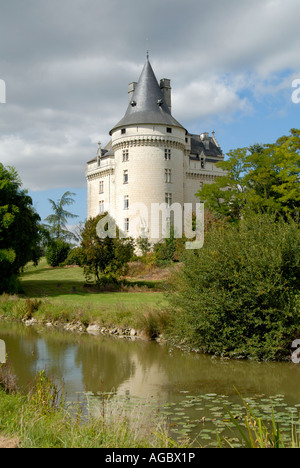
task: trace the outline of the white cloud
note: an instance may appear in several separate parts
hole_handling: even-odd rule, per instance
[[[255,110],[256,103],[268,97],[289,93],[293,79],[300,78],[299,47],[300,32],[299,28],[300,0],[186,0],[150,0],[143,2],[136,0],[113,0],[106,2],[95,0],[53,0],[49,2],[14,0],[14,2],[2,2],[0,22],[0,78],[5,80],[7,88],[7,104],[0,106],[0,161],[15,166],[19,171],[25,186],[33,190],[55,187],[84,186],[85,163],[96,154],[98,139],[105,145],[109,139],[109,130],[122,118],[127,106],[127,86],[130,81],[137,81],[148,49],[153,67],[158,79],[164,77],[172,78],[174,118],[189,122],[217,117],[223,120],[235,115],[247,115]]]
[[[230,115],[237,111],[248,112],[252,109],[249,100],[245,97],[240,97],[238,93],[240,88],[234,82],[234,80],[229,80],[229,82],[223,81],[218,77],[210,77],[205,79],[189,83],[178,92],[174,93],[173,101],[174,109],[176,109],[176,113],[181,119],[188,120],[196,119],[213,115]]]

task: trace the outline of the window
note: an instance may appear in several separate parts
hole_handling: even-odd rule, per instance
[[[123,150],[123,162],[125,162],[129,160],[129,151],[127,150]]]
[[[121,130],[121,134],[126,134],[126,128],[122,128]]]
[[[123,173],[123,183],[126,184],[128,183],[128,170],[124,170]]]
[[[99,182],[99,194],[105,193],[104,192],[104,182],[103,180]]]
[[[165,149],[165,160],[171,160],[171,149]]]
[[[166,193],[165,196],[165,202],[169,208],[172,204],[172,194],[170,193]]]
[[[167,183],[171,183],[171,169],[165,169],[165,182]]]
[[[166,131],[168,132],[166,133],[172,133],[172,128],[168,127],[167,127]]]
[[[99,203],[99,214],[103,214],[104,212],[104,200],[101,200]]]
[[[129,197],[130,196],[126,195],[124,197],[124,210],[128,210],[129,208]]]
[[[201,158],[200,160],[200,164],[202,169],[205,168],[205,158]]]
[[[124,230],[125,232],[129,232],[129,218],[125,218],[124,221]]]

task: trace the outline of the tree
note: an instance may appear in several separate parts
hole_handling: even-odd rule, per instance
[[[232,149],[228,154],[228,159],[216,164],[225,171],[224,176],[217,178],[213,184],[205,184],[197,195],[212,211],[222,217],[228,217],[231,221],[239,220],[250,212],[261,213],[267,212],[281,214],[286,218],[291,217],[299,222],[300,200],[300,179],[299,175],[300,165],[300,130],[292,129],[290,136],[284,136],[280,138],[273,144],[260,145],[256,144],[247,148]]]
[[[176,336],[185,340],[186,344],[206,352],[220,355],[250,357],[262,360],[284,359],[289,356],[291,344],[298,336],[300,324],[299,293],[300,263],[300,230],[294,221],[284,221],[268,214],[259,214],[246,218],[237,223],[218,223],[213,226],[211,231],[207,233],[203,249],[187,252],[183,264],[183,268],[174,275],[175,292],[170,295],[170,304],[173,311],[173,329]]]
[[[71,249],[70,245],[66,242],[65,242],[61,239],[57,239],[55,240],[51,240],[46,251],[46,258],[48,265],[53,266],[51,267],[56,267],[65,262]]]
[[[30,261],[37,263],[41,254],[40,244],[43,230],[40,224],[40,218],[32,206],[32,199],[28,196],[27,191],[21,189],[22,183],[15,169],[11,167],[5,168],[0,162],[0,293],[4,292],[17,292],[18,287],[17,278],[24,266]]]
[[[106,212],[86,221],[85,227],[82,233],[82,240],[79,248],[76,249],[76,255],[77,263],[84,269],[84,273],[87,279],[95,278],[96,282],[99,284],[104,276],[108,275],[113,279],[126,272],[127,265],[134,252],[134,242],[132,238],[121,238],[119,229],[117,227],[116,238],[107,237],[105,238],[100,238],[97,233],[97,226],[100,220],[109,215]]]
[[[74,239],[75,235],[68,230],[66,224],[67,226],[68,219],[74,219],[78,217],[78,216],[70,212],[66,211],[64,207],[74,204],[74,199],[71,197],[75,195],[73,192],[66,191],[60,199],[56,202],[51,199],[49,201],[52,207],[53,214],[49,215],[45,220],[50,226],[50,232],[55,239],[61,239],[65,240],[70,239]]]

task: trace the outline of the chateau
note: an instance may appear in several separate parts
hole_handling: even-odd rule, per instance
[[[99,145],[96,157],[87,163],[86,171],[88,208],[87,217],[94,217],[107,211],[115,220],[118,227],[129,236],[136,237],[143,235],[156,242],[162,235],[162,228],[160,223],[159,235],[150,232],[152,207],[157,205],[171,207],[177,205],[183,208],[184,204],[200,202],[195,196],[204,184],[212,182],[224,172],[216,167],[216,163],[223,160],[224,156],[214,133],[191,134],[171,115],[171,88],[169,79],[162,79],[158,83],[148,57],[138,81],[129,84],[129,103],[125,115],[110,131],[110,142],[103,148]]]

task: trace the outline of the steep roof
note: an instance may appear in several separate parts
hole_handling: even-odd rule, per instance
[[[203,136],[191,134],[191,156],[198,156],[202,153],[207,157],[219,158],[224,157],[222,150],[217,143],[214,137],[209,137],[208,134]]]
[[[121,127],[125,127],[130,125],[145,124],[159,124],[179,127],[183,128],[181,124],[174,119],[165,101],[164,97],[154,73],[148,57],[134,92],[130,103],[124,116],[115,126],[110,132],[110,136],[114,130]]]

